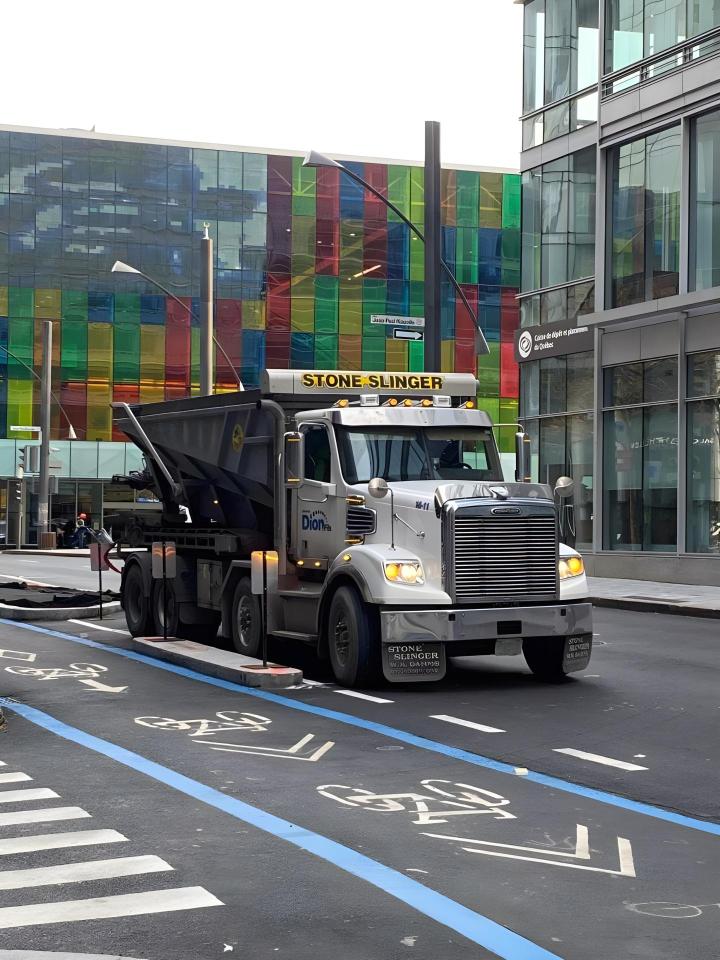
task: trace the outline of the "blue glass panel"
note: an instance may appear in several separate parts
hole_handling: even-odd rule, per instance
[[[388,314],[393,315],[403,316],[407,315],[409,299],[409,283],[402,280],[389,279],[387,283],[387,308]],[[391,333],[391,328],[388,328],[388,332]]]
[[[291,333],[291,368],[308,369],[314,367],[314,335],[307,333]]]
[[[447,226],[442,228],[442,254],[443,258],[454,274],[455,268],[456,238],[456,227]]]
[[[402,280],[406,278],[409,259],[409,228],[403,223],[388,222],[387,260],[388,280]]]
[[[449,281],[441,281],[441,340],[452,340],[455,336],[455,307],[454,290]]]
[[[88,293],[88,320],[96,322],[112,322],[113,318],[113,295],[109,293],[91,292]]]
[[[161,295],[149,294],[142,294],[140,300],[141,323],[161,325],[165,323],[165,297]]]
[[[479,286],[479,316],[480,324],[487,340],[500,341],[500,302],[501,292],[499,287]]]
[[[499,285],[501,281],[501,249],[502,231],[490,228],[480,228],[478,232],[478,254],[479,280],[481,284],[492,285]]]
[[[265,331],[242,330],[242,355],[241,378],[246,387],[258,386],[260,373],[265,367]]]

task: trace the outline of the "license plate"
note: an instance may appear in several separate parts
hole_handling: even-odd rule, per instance
[[[443,679],[446,670],[445,645],[438,642],[410,641],[409,642],[384,644],[382,650],[382,661],[384,677],[391,681],[416,682]]]
[[[565,641],[563,660],[563,668],[565,672],[572,672],[584,669],[589,663],[591,655],[592,645],[592,636],[588,634],[578,636],[567,637]]]

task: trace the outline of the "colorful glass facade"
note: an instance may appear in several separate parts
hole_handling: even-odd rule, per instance
[[[41,320],[54,322],[53,387],[83,440],[114,440],[110,401],[140,402],[185,396],[198,386],[199,330],[187,311],[139,277],[109,273],[115,259],[130,263],[170,289],[197,313],[199,288],[199,238],[206,223],[216,243],[216,335],[248,385],[254,385],[263,367],[422,370],[423,344],[394,340],[389,329],[370,323],[371,314],[423,316],[423,246],[387,207],[337,170],[304,169],[300,156],[6,130],[0,132],[0,411],[0,436],[5,437],[10,424],[39,423],[37,380],[1,347],[40,371]],[[513,358],[512,336],[518,324],[520,184],[517,174],[448,169],[443,171],[443,254],[476,311],[491,349],[488,357],[475,357],[472,323],[448,284],[442,298],[442,369],[477,372],[483,405],[497,422],[517,420],[518,373]],[[423,222],[423,167],[418,166],[356,161],[347,164],[387,196],[420,228]],[[217,357],[217,389],[233,389],[234,380],[222,355]],[[56,409],[53,423],[59,437],[64,426]]]

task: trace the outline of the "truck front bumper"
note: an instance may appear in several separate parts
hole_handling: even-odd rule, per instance
[[[551,605],[504,608],[417,608],[399,610],[385,607],[380,613],[382,644],[391,644],[419,642],[439,642],[447,646],[449,656],[477,653],[520,653],[520,642],[529,638],[568,637],[592,634],[592,606],[590,602],[559,603]]]

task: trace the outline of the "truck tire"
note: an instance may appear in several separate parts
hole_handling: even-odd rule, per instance
[[[237,583],[233,597],[231,616],[231,639],[237,652],[249,657],[257,657],[260,650],[262,638],[261,617],[259,598],[252,593],[250,581],[247,577],[243,577]]]
[[[528,638],[523,641],[523,652],[527,665],[535,676],[539,679],[546,682],[561,682],[567,679],[567,673],[563,666],[563,658],[565,641],[565,637],[551,637],[538,639]]]
[[[341,586],[332,597],[327,619],[327,646],[333,673],[338,683],[347,686],[373,686],[379,679],[379,635],[376,612],[364,603],[357,590],[351,586]]]
[[[162,580],[154,580],[151,599],[151,611],[156,636],[163,636],[163,622],[165,612],[167,616],[167,636],[172,637],[179,636],[178,630],[179,626],[179,609],[172,580],[166,580],[165,597],[165,611],[163,601],[163,585]]]
[[[151,634],[153,629],[153,619],[149,599],[145,593],[143,575],[139,565],[133,562],[124,578],[122,588],[122,603],[128,629],[132,636],[145,636]]]

